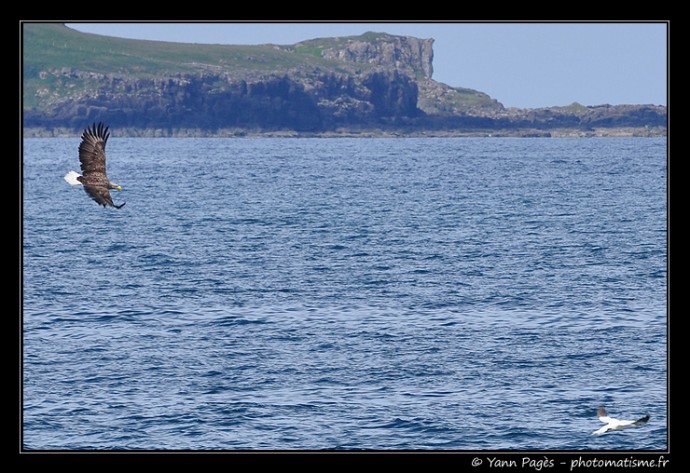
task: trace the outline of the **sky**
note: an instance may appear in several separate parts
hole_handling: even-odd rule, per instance
[[[648,104],[667,105],[667,23],[655,23],[200,23],[67,23],[69,27],[85,32],[121,37],[190,43],[225,44],[292,44],[312,38],[356,35],[369,31],[434,39],[434,79],[452,86],[472,88],[486,93],[507,107],[533,108],[571,104],[577,102],[583,105],[618,104]]]

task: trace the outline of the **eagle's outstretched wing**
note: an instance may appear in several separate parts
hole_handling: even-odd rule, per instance
[[[92,176],[98,180],[102,180],[100,174],[107,186],[106,167],[106,156],[105,149],[109,134],[109,127],[104,127],[104,123],[99,123],[97,127],[95,122],[92,127],[84,130],[81,143],[79,147],[79,157],[81,164],[81,169],[84,177],[90,180]]]

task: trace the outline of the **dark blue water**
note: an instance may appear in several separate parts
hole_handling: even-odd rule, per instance
[[[116,129],[108,144],[109,177],[125,189],[113,192],[115,203],[128,202],[121,210],[101,208],[80,189],[68,187],[61,176],[77,167],[77,139],[29,139],[24,141],[23,238],[23,442],[26,449],[667,449],[666,192],[666,140],[657,139],[118,139]],[[630,418],[650,413],[651,421],[642,428],[591,437],[601,425],[594,413],[604,403],[612,416]]]

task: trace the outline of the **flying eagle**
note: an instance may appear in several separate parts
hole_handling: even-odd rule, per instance
[[[63,177],[72,186],[83,185],[85,192],[100,205],[120,208],[126,204],[114,205],[109,189],[123,190],[121,186],[109,180],[106,174],[106,159],[105,148],[109,135],[109,129],[101,122],[96,126],[95,122],[91,128],[87,127],[82,134],[82,140],[79,147],[79,157],[81,164],[82,176],[72,170]]]

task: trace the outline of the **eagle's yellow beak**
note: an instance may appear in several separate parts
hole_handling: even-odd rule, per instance
[[[122,186],[119,185],[115,188],[118,190],[122,190]]]

